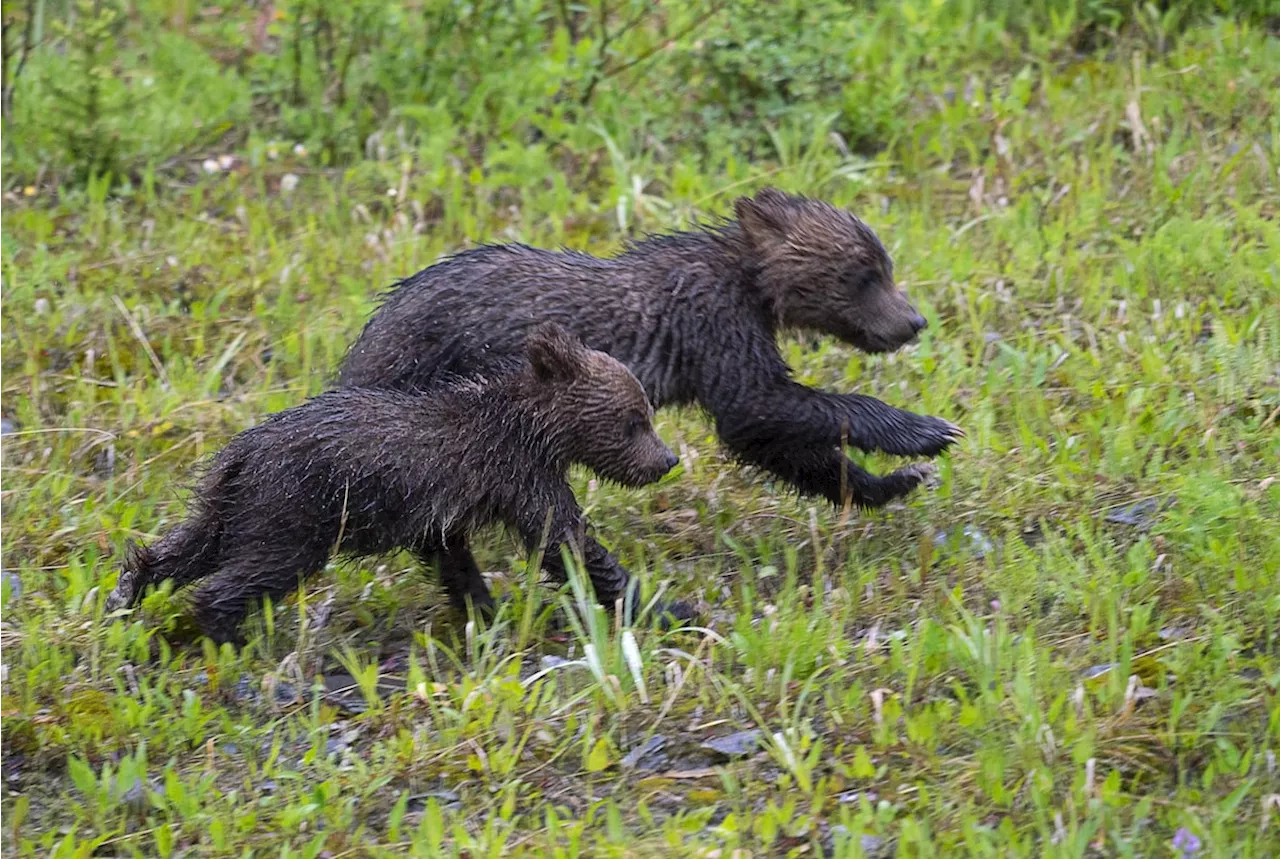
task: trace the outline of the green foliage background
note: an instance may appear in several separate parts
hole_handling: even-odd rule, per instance
[[[4,2],[2,582],[4,846],[9,855],[270,856],[533,855],[1270,856],[1280,852],[1280,583],[1280,114],[1280,5],[1275,0],[780,2],[199,2],[188,0]],[[825,197],[866,217],[893,251],[900,279],[932,323],[920,345],[880,359],[807,335],[782,344],[801,382],[863,393],[960,422],[969,439],[942,463],[943,486],[875,515],[835,512],[727,463],[701,414],[662,413],[658,429],[682,456],[681,472],[646,492],[601,488],[579,473],[573,481],[602,536],[646,582],[706,606],[708,630],[615,629],[576,581],[559,594],[540,586],[506,537],[485,538],[478,554],[507,607],[492,629],[468,624],[437,607],[437,588],[403,556],[341,564],[253,622],[251,647],[218,652],[190,635],[180,595],[155,593],[138,612],[102,615],[124,539],[153,537],[178,519],[191,466],[263,415],[321,391],[385,285],[468,243],[511,240],[613,253],[625,239],[729,213],[733,197],[767,184]],[[762,742],[727,760],[702,742],[754,730]]]

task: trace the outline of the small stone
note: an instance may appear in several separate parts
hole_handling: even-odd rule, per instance
[[[232,696],[236,701],[256,702],[259,698],[257,686],[249,675],[243,674],[232,691]]]
[[[836,796],[837,801],[843,804],[852,804],[860,802],[861,799],[865,797],[869,803],[873,803],[878,800],[878,796],[875,792],[867,791],[846,791]]]
[[[1028,548],[1033,548],[1043,541],[1045,537],[1044,531],[1039,523],[1035,523],[1028,528],[1022,531],[1020,535],[1023,542]]]
[[[35,300],[33,307],[35,314],[42,316],[48,314],[51,309],[51,303],[47,298],[41,297]]]
[[[1087,680],[1099,677],[1111,671],[1116,667],[1115,663],[1104,663],[1098,665],[1092,666],[1081,672],[1082,678]]]
[[[1159,499],[1149,498],[1130,505],[1112,510],[1105,516],[1105,521],[1137,528],[1144,531],[1149,530],[1155,523],[1157,513],[1172,505],[1174,499],[1169,499],[1162,503]]]
[[[300,696],[294,685],[288,682],[283,681],[276,683],[274,696],[277,704],[292,704],[300,700]]]
[[[884,839],[877,836],[863,834],[860,838],[860,844],[863,854],[869,857],[873,856],[888,855],[884,849]],[[832,839],[848,838],[850,834],[848,828],[841,824],[831,825],[830,832]]]
[[[645,742],[628,752],[623,758],[621,763],[623,769],[631,769],[637,767],[643,759],[652,754],[659,752],[667,743],[666,737],[662,735],[654,735]]]
[[[871,835],[863,835],[860,840],[860,844],[863,852],[868,855],[874,855],[879,854],[884,845],[884,839],[880,837]]]
[[[701,748],[725,758],[741,757],[752,754],[759,750],[761,731],[753,729],[734,733],[723,737],[715,738],[701,744]]]
[[[138,812],[145,810],[147,803],[147,786],[141,778],[137,777],[133,782],[120,796],[120,804],[131,811]]]
[[[14,422],[7,418],[0,419],[0,436],[6,436],[16,432],[16,426]]]
[[[460,803],[460,795],[451,790],[443,788],[409,796],[405,808],[410,811],[420,811],[425,808],[429,800],[434,799],[441,805],[446,806]]]
[[[959,532],[961,548],[978,560],[982,560],[995,549],[995,545],[984,532],[973,526],[965,525]],[[940,531],[934,536],[935,543],[946,545],[950,540],[950,535],[945,531]]]
[[[22,596],[22,585],[21,578],[15,573],[11,571],[3,571],[3,581],[9,586],[9,599],[16,601]]]
[[[1173,626],[1175,627],[1164,627],[1158,631],[1158,637],[1162,640],[1169,641],[1173,641],[1185,639],[1192,635],[1193,631],[1190,627]]]

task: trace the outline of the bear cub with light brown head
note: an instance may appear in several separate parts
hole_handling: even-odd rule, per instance
[[[565,577],[560,546],[582,552],[599,600],[609,609],[630,590],[633,611],[640,601],[629,572],[593,540],[586,540],[584,518],[565,476],[571,463],[584,464],[602,478],[635,488],[658,480],[679,461],[651,427],[652,409],[638,380],[617,360],[588,348],[557,324],[537,327],[527,338],[524,357],[478,377],[438,379],[415,391],[348,389],[331,391],[238,434],[214,459],[197,486],[191,515],[150,546],[131,546],[108,610],[136,604],[146,586],[171,578],[178,587],[204,579],[194,598],[194,616],[204,632],[217,641],[234,640],[248,610],[265,596],[280,599],[321,568],[334,552],[355,557],[408,548],[427,564],[438,560],[443,583],[453,606],[491,610],[494,602],[468,550],[468,536],[476,529],[499,522],[513,528],[530,550],[545,544],[544,567],[561,582]],[[670,603],[662,609],[680,619],[693,614],[684,604]]]

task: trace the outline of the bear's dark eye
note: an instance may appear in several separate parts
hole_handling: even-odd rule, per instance
[[[626,426],[626,432],[629,437],[633,437],[645,429],[648,422],[645,416],[634,414],[629,417]]]
[[[853,271],[849,276],[848,281],[852,291],[857,292],[866,290],[873,286],[877,279],[876,272],[866,268]]]

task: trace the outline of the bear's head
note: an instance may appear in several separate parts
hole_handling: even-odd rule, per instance
[[[546,323],[535,328],[527,337],[526,348],[535,379],[551,391],[550,406],[554,434],[561,440],[567,460],[587,466],[600,477],[636,488],[657,481],[679,462],[652,427],[653,410],[640,383],[625,366],[607,354],[590,349],[558,323]]]
[[[835,337],[871,353],[892,351],[913,340],[926,323],[904,293],[895,287],[892,260],[874,231],[851,213],[822,201],[792,195],[767,187],[751,198],[743,197],[735,201],[735,213],[757,268],[757,279],[780,327],[815,330]]]

